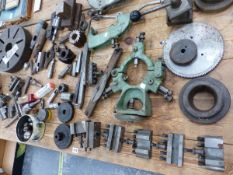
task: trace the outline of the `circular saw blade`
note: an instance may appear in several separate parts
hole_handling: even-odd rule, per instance
[[[205,75],[214,69],[219,63],[223,57],[224,51],[224,41],[222,36],[219,31],[215,28],[207,24],[201,23],[192,23],[185,26],[171,33],[169,37],[166,41],[164,47],[164,54],[163,58],[166,65],[169,70],[178,76],[186,78],[192,78],[199,77]],[[170,57],[170,52],[172,45],[183,39],[191,39],[197,46],[197,56],[195,60],[190,64],[184,66],[178,65],[173,62]]]

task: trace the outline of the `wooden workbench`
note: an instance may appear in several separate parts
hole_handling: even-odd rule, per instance
[[[186,138],[185,147],[191,147],[195,145],[195,141],[198,136],[206,135],[223,136],[224,140],[226,174],[233,174],[233,104],[227,116],[219,122],[215,124],[206,126],[195,124],[188,120],[179,109],[178,99],[180,90],[188,80],[177,77],[168,71],[166,71],[166,75],[165,86],[174,91],[174,101],[171,103],[166,102],[162,96],[151,94],[153,110],[153,116],[144,122],[138,123],[129,123],[121,122],[113,118],[113,109],[118,97],[117,95],[113,95],[109,98],[99,103],[93,115],[93,120],[102,122],[102,126],[108,123],[113,123],[125,126],[127,131],[126,136],[130,137],[133,130],[139,128],[152,129],[155,135],[172,132],[185,134]],[[119,153],[107,152],[103,146],[89,152],[80,151],[77,153],[72,152],[73,148],[79,147],[78,141],[74,140],[73,144],[69,149],[63,150],[64,152],[95,159],[154,172],[158,172],[163,174],[180,175],[196,175],[223,174],[221,173],[207,170],[202,168],[197,165],[197,157],[190,154],[185,154],[184,161],[184,165],[181,169],[159,160],[159,150],[153,149],[152,159],[148,160],[135,157],[131,152],[131,146],[124,145],[123,150]],[[194,21],[204,22],[214,26],[222,33],[225,41],[225,53],[224,58],[216,69],[209,75],[223,82],[233,95],[233,80],[232,82],[233,71],[232,67],[233,63],[233,58],[232,54],[233,46],[233,35],[232,31],[233,25],[233,5],[230,8],[222,12],[214,14],[207,14],[194,10]],[[155,59],[162,55],[162,48],[160,41],[165,40],[171,31],[175,30],[175,27],[168,27],[166,24],[166,14],[164,10],[147,15],[144,22],[137,23],[125,33],[121,40],[121,47],[125,50],[120,62],[124,60],[126,56],[130,54],[132,47],[124,43],[124,38],[129,36],[135,38],[139,32],[146,32],[146,37],[145,41],[146,47],[146,54]],[[41,141],[27,143],[37,146],[59,151],[53,141],[53,134],[55,129],[60,123],[56,116],[56,111],[54,111],[52,120],[47,123],[44,137]],[[42,9],[40,12],[33,14],[31,20],[22,24],[26,25],[37,22],[41,19],[49,19],[51,12],[53,12],[56,4],[60,0],[43,0]],[[104,70],[113,51],[111,47],[107,47],[96,51],[92,55],[91,59],[98,64],[99,67]],[[49,81],[46,77],[48,71],[44,70],[33,77],[45,84],[50,81],[58,84],[63,82],[69,84],[72,92],[78,79],[68,76],[63,80],[59,80],[55,78]],[[111,12],[123,11],[127,12],[136,9],[140,5],[150,0],[128,0],[123,4],[114,8]],[[3,128],[9,120],[0,122],[0,138],[8,140],[17,141],[14,125],[7,129]],[[8,74],[1,74],[0,79],[2,86],[3,92],[7,92],[7,87],[10,79]],[[103,31],[113,21],[109,20],[105,20],[94,24],[96,29]],[[82,110],[76,110],[73,122],[87,119]],[[93,88],[88,88],[86,93],[84,110],[88,102]],[[138,72],[143,72],[143,66],[139,66],[139,71],[135,74],[134,70],[130,69],[131,74],[135,79],[139,77]],[[65,65],[57,61],[56,66],[56,78],[58,73]],[[23,78],[31,74],[28,72],[20,71],[17,75]],[[32,25],[26,27],[29,31],[33,32],[36,26]],[[86,0],[82,0],[78,1],[84,4],[85,8],[89,8]],[[45,51],[50,48],[51,43],[47,42],[44,48]],[[209,99],[201,99],[200,102],[204,105]],[[67,44],[71,48],[78,54],[77,49]],[[37,88],[30,88],[30,92],[34,92]],[[66,32],[61,32],[59,36],[63,36]],[[158,141],[156,135],[153,141]]]

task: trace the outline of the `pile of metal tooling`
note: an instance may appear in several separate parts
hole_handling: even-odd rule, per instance
[[[75,91],[71,92],[69,85],[62,83],[57,86],[52,83],[42,84],[36,79],[29,75],[26,79],[11,75],[11,82],[9,86],[9,94],[0,93],[0,115],[3,120],[9,120],[8,127],[17,122],[16,133],[19,140],[23,142],[31,141],[37,141],[43,138],[46,122],[50,120],[54,110],[57,110],[57,117],[62,123],[56,129],[54,133],[54,141],[58,148],[63,149],[68,148],[76,136],[80,142],[80,147],[87,151],[100,146],[102,136],[104,140],[106,149],[120,152],[125,143],[132,145],[133,153],[140,158],[150,159],[152,155],[152,148],[160,150],[160,159],[175,165],[182,167],[184,154],[193,154],[198,155],[198,165],[213,170],[224,171],[224,162],[223,137],[201,136],[197,138],[198,146],[188,149],[185,145],[185,135],[173,133],[161,135],[158,142],[153,142],[153,131],[148,128],[135,130],[130,139],[125,137],[126,128],[122,126],[111,124],[105,127],[99,122],[91,121],[90,119],[98,102],[107,98],[113,93],[121,93],[115,105],[115,118],[124,122],[128,122],[132,125],[136,122],[141,122],[152,117],[152,106],[149,93],[161,94],[167,102],[173,103],[173,92],[164,86],[166,68],[179,77],[192,79],[183,87],[179,95],[179,105],[185,116],[193,122],[203,125],[216,123],[226,115],[231,105],[231,97],[226,87],[219,81],[205,75],[215,69],[222,59],[224,52],[224,41],[222,36],[216,28],[204,23],[192,22],[193,10],[193,4],[191,0],[156,0],[146,4],[131,12],[120,12],[114,15],[108,15],[113,4],[124,3],[120,0],[88,0],[91,8],[86,15],[82,5],[72,0],[64,0],[58,4],[51,16],[51,22],[41,21],[37,24],[33,36],[24,28],[19,25],[10,26],[4,30],[0,38],[0,72],[14,73],[22,69],[30,71],[32,76],[47,68],[47,79],[53,79],[57,61],[62,62],[65,66],[58,76],[61,80],[67,75],[78,77]],[[169,37],[163,42],[163,56],[155,61],[145,53],[145,47],[146,33],[141,31],[133,44],[132,53],[116,68],[118,61],[122,56],[123,50],[117,40],[122,35],[135,23],[142,20],[146,15],[162,9],[166,9],[167,23],[170,27],[179,24],[184,25],[171,33]],[[113,53],[104,71],[99,70],[96,63],[91,62],[90,56],[98,49],[102,49],[108,45],[112,45]],[[232,0],[195,0],[195,4],[199,9],[207,12],[222,10],[232,4]],[[147,68],[145,76],[139,84],[133,85],[129,83],[126,73],[128,66],[132,63],[136,68],[139,62],[143,62]],[[208,91],[214,98],[214,106],[207,110],[202,110],[196,107],[194,103],[195,94]],[[75,108],[82,109],[84,104],[85,92],[89,86],[94,86],[90,100],[84,112],[88,119],[84,121],[78,121],[74,123],[70,123],[74,116]],[[115,23],[108,27],[105,32],[99,33],[91,26],[93,21],[99,22],[107,18],[116,19]],[[79,54],[74,53],[67,47],[66,43],[70,43],[79,49]],[[53,46],[47,51],[42,51],[46,41],[50,41]],[[58,32],[65,29],[70,31],[65,36],[59,37]],[[34,86],[39,89],[33,93],[28,91],[30,86]],[[54,101],[60,98],[60,103]]]

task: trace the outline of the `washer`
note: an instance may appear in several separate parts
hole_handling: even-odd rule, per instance
[[[66,123],[72,120],[72,119],[74,115],[74,108],[72,104],[68,102],[63,102],[65,103],[61,103],[58,108],[58,117],[61,122]]]
[[[171,33],[169,37],[165,42],[163,55],[164,61],[168,69],[172,72],[178,76],[186,78],[193,78],[205,75],[214,69],[219,63],[222,60],[224,52],[224,41],[222,36],[217,29],[209,25],[202,23],[192,23],[185,26]],[[181,59],[187,59],[183,63]],[[179,60],[179,62],[173,61],[175,60]],[[171,57],[173,54],[174,58]]]
[[[229,110],[231,103],[231,97],[229,92],[225,86],[219,81],[215,79],[208,77],[200,77],[202,78],[197,78],[190,81],[185,85],[181,91],[179,99],[179,102],[180,108],[185,115],[192,121],[196,123],[203,124],[211,124],[215,123],[221,119],[226,115]],[[211,94],[214,98],[214,104],[210,109],[206,110],[201,110],[196,107],[195,106],[193,101],[196,94],[201,92],[207,92]]]

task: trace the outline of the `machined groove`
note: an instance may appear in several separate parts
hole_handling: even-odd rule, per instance
[[[16,36],[19,30],[20,29],[17,29],[13,37],[14,40]]]

